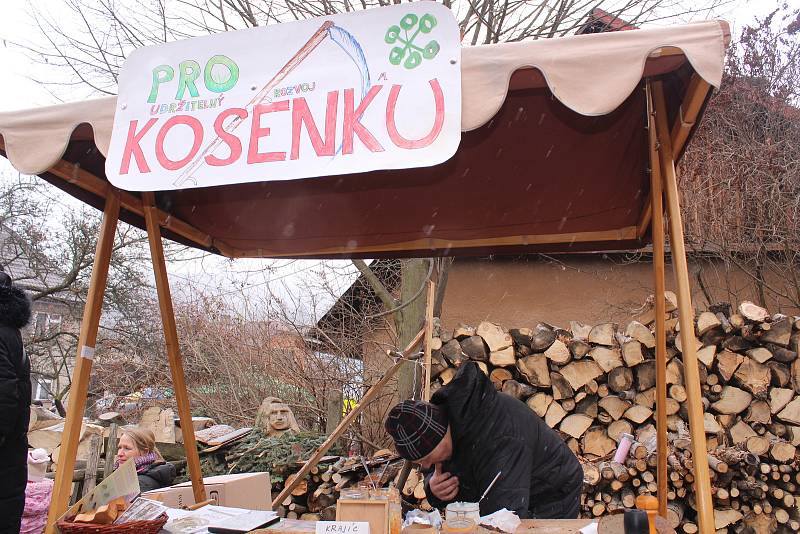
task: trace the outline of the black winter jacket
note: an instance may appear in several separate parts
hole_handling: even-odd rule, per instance
[[[451,459],[443,464],[442,471],[457,475],[459,479],[459,492],[455,501],[476,502],[498,472],[503,474],[480,505],[481,516],[504,508],[516,512],[520,518],[530,518],[532,506],[542,502],[556,502],[559,497],[573,494],[583,485],[583,471],[576,457],[557,433],[553,430],[524,403],[510,396],[496,391],[492,383],[473,361],[462,365],[452,381],[434,394],[430,402],[446,408],[453,442],[453,454]],[[433,496],[428,484],[432,472],[426,476],[426,492],[432,505],[441,509],[447,505]]]
[[[153,463],[147,471],[137,474],[141,492],[145,492],[166,487],[171,486],[176,476],[176,469],[171,463]]]
[[[6,442],[24,438],[27,433],[30,415],[31,393],[30,362],[24,351],[20,330],[29,322],[31,314],[30,302],[22,290],[16,287],[0,287],[0,446]]]

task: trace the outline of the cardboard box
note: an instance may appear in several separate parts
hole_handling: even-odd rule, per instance
[[[203,478],[207,497],[214,500],[213,504],[221,506],[267,511],[271,511],[271,480],[268,472],[250,473],[223,475]],[[191,482],[187,482],[167,488],[163,488],[144,493],[143,497],[159,501],[172,508],[179,508],[195,504]]]

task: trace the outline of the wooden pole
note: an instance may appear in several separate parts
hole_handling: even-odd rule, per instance
[[[192,484],[195,503],[206,501],[206,496],[195,438],[179,343],[163,249],[158,216],[153,193],[143,193],[143,208],[154,271],[156,285],[170,368],[187,461],[187,466]]]
[[[295,476],[291,483],[287,484],[278,496],[273,500],[272,509],[276,508],[289,496],[294,488],[309,474],[311,470],[349,426],[363,411],[377,395],[383,387],[395,374],[410,356],[415,348],[423,340],[424,329],[419,331],[402,353],[393,366],[388,369],[382,378],[367,391],[356,406],[349,412],[334,431],[314,453]]]
[[[659,164],[658,147],[650,82],[648,81],[647,88],[648,124],[650,152],[653,262],[655,291],[656,357],[656,413],[657,445],[657,491],[659,515],[667,517],[667,458],[668,454],[666,405],[667,399],[666,371],[667,359],[666,351],[665,298],[665,245],[662,178]]]
[[[700,534],[710,534],[715,532],[714,514],[708,462],[698,460],[707,456],[703,409],[695,342],[694,314],[691,301],[688,266],[686,256],[678,189],[670,131],[667,121],[666,104],[661,82],[657,82],[652,86],[662,176],[665,188],[669,221],[671,251],[676,280],[682,352],[693,458],[698,459],[694,464],[694,486]]]
[[[424,369],[423,378],[424,382],[423,395],[423,400],[430,401],[431,391],[431,349],[433,329],[433,322],[434,316],[433,312],[435,296],[435,283],[429,279],[428,285],[425,326],[424,355]]]
[[[106,199],[101,227],[97,242],[89,287],[83,314],[75,364],[72,373],[71,388],[59,455],[59,460],[47,521],[46,534],[55,533],[55,521],[67,508],[71,493],[74,466],[80,437],[87,394],[102,306],[119,213],[119,198],[117,190],[109,186],[105,195]]]

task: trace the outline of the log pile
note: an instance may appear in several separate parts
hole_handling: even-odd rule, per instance
[[[532,328],[508,329],[486,321],[475,327],[460,324],[452,333],[437,328],[432,359],[432,391],[451,381],[460,365],[474,360],[499,390],[523,401],[560,434],[585,465],[586,481],[582,515],[592,517],[632,505],[636,495],[656,492],[655,417],[655,311],[651,309],[624,326],[611,323],[588,325],[572,322],[567,329],[541,323]],[[699,360],[708,447],[707,461],[711,467],[717,529],[739,532],[750,526],[755,532],[800,531],[800,482],[796,448],[800,443],[800,365],[797,355],[800,338],[800,319],[770,313],[747,301],[734,310],[724,303],[697,314],[694,335]],[[693,462],[687,428],[688,413],[675,296],[667,293],[667,408],[670,449],[668,458],[669,474],[670,521],[679,532],[697,532],[691,469]],[[633,434],[636,440],[624,465],[610,462],[622,435]],[[417,499],[424,498],[424,487]]]

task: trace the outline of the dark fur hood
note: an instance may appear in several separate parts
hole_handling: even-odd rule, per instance
[[[13,286],[9,287],[4,287],[0,286],[0,325],[20,329],[27,325],[31,317],[31,304],[29,299],[22,289]]]

